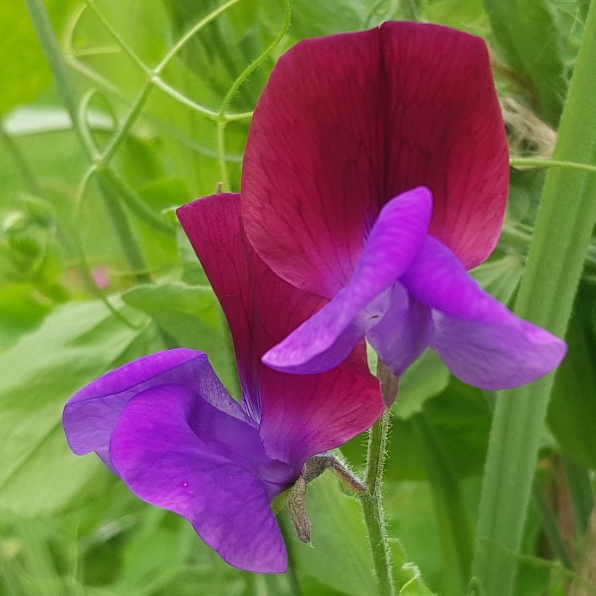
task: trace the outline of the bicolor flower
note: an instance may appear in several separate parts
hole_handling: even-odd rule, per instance
[[[94,451],[139,497],[149,503],[176,512],[189,520],[199,535],[231,565],[255,572],[283,572],[287,566],[287,554],[281,533],[269,503],[299,478],[306,461],[312,456],[338,446],[370,426],[385,409],[376,381],[368,371],[363,343],[357,346],[342,365],[327,373],[297,377],[277,372],[261,364],[261,356],[300,322],[321,308],[321,298],[296,289],[275,275],[253,251],[242,232],[238,195],[217,195],[181,207],[178,214],[227,317],[233,339],[243,402],[233,400],[216,376],[204,353],[181,348],[147,356],[108,373],[78,392],[65,406],[64,426],[71,449],[80,455]]]
[[[327,299],[325,306],[264,356],[264,362],[275,369],[302,374],[326,371],[340,363],[364,335],[395,375],[400,375],[429,345],[440,355],[449,369],[463,381],[487,389],[507,388],[531,381],[558,366],[567,346],[552,334],[516,317],[479,287],[466,271],[484,261],[496,245],[504,215],[508,185],[508,155],[506,138],[484,40],[448,28],[404,22],[389,22],[373,30],[302,41],[279,59],[254,113],[243,162],[242,209],[247,235],[258,254],[278,275],[296,287]]]

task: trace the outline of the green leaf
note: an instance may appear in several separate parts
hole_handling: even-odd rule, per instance
[[[176,228],[176,239],[179,258],[182,265],[182,281],[191,286],[209,286],[209,281],[205,273],[188,238],[179,224]]]
[[[399,596],[434,596],[430,589],[426,585],[421,576],[420,571],[417,566],[410,562],[400,541],[396,539],[390,539],[391,553],[394,565],[394,572],[397,588],[401,587],[399,592]]]
[[[325,474],[308,486],[307,507],[312,526],[312,546],[300,542],[284,511],[281,515],[286,529],[286,542],[296,569],[299,575],[305,573],[314,577],[323,583],[350,596],[367,596],[376,593],[376,584],[372,572],[372,564],[367,544],[366,532],[359,502],[356,498],[347,496],[339,489],[337,480],[329,474]]]
[[[22,283],[13,283],[0,287],[0,344],[0,353],[11,345],[24,333],[32,331],[39,325],[43,318],[51,309],[51,303],[38,292],[32,284]]]
[[[175,341],[175,345],[203,351],[207,353],[212,366],[228,390],[234,395],[238,395],[238,384],[231,340],[218,302],[211,288],[206,286],[189,286],[181,282],[173,282],[157,286],[146,285],[137,287],[124,294],[123,298],[126,303],[150,315],[163,331]]]
[[[519,284],[523,268],[522,262],[520,257],[516,255],[507,255],[499,259],[487,261],[472,271],[472,275],[480,284],[484,289],[503,304],[508,304],[512,298]]]
[[[450,373],[437,355],[431,350],[427,350],[418,360],[411,365],[400,380],[398,399],[391,412],[397,417],[405,420],[414,414],[421,411],[423,406],[426,401],[442,392],[448,385],[450,378]]]
[[[99,465],[97,457],[77,458],[68,449],[61,425],[61,417],[64,404],[76,391],[120,362],[141,354],[143,346],[137,343],[143,332],[142,328],[132,329],[119,320],[100,302],[73,303],[54,310],[35,332],[25,336],[11,349],[0,356],[0,452],[3,456],[0,471],[0,506],[22,515],[33,515],[51,512],[64,506],[92,476]],[[144,318],[137,316],[134,320],[139,324]]]
[[[421,579],[411,579],[407,584],[403,586],[399,593],[399,596],[433,596],[434,593],[425,585]]]
[[[51,83],[51,73],[36,35],[24,2],[3,2],[0,23],[0,79],[2,83],[2,92],[0,96],[0,115],[5,114],[16,105],[30,101],[38,93]]]
[[[560,52],[557,26],[548,0],[483,0],[493,32],[504,55],[510,66],[528,78],[535,90],[530,90],[530,96],[538,94],[534,98],[542,118],[553,126],[557,126],[562,109],[567,87],[564,75],[564,67]]]
[[[290,31],[292,35],[300,39],[328,35],[341,32],[356,31],[363,29],[369,13],[361,0],[338,0],[332,3],[323,1],[301,0],[295,0],[291,3],[292,13],[292,21]]]
[[[569,348],[568,353],[556,376],[548,412],[548,423],[562,449],[580,463],[591,469],[596,469],[596,338],[594,314],[594,301],[596,297],[596,290],[584,284],[577,295],[566,338]]]
[[[372,564],[367,543],[367,536],[360,504],[357,498],[344,494],[332,474],[326,473],[308,486],[307,507],[313,529],[311,546],[299,542],[285,510],[280,515],[291,559],[299,576],[301,588],[309,584],[312,578],[333,589],[332,594],[340,593],[352,596],[368,596],[376,593],[376,586],[372,571]],[[403,594],[409,596],[433,596],[422,580],[419,570],[407,556],[399,540],[391,540],[391,546],[396,588],[404,590]],[[324,592],[313,591],[313,595]]]
[[[452,377],[445,391],[425,402],[423,409],[424,415],[437,437],[450,467],[459,479],[481,473],[483,467],[491,421],[491,413],[487,401],[480,390],[470,387]],[[428,476],[424,447],[421,443],[411,418],[405,420],[394,416],[388,447],[389,455],[386,465],[386,478],[393,480],[425,480]],[[351,442],[347,447],[342,447],[352,462],[356,460],[355,444]]]
[[[430,425],[426,415],[421,413],[412,418],[417,437],[425,455],[427,471],[432,491],[443,560],[443,590],[446,595],[458,596],[464,592],[468,581],[473,549],[473,537],[470,521],[463,498],[459,480],[454,473],[443,444],[439,439],[435,429]]]
[[[425,0],[422,4],[425,17],[428,21],[460,29],[476,35],[481,35],[485,36],[490,30],[487,16],[482,5],[482,0]]]
[[[392,556],[394,564],[394,575],[398,586],[408,582],[411,578],[407,576],[406,561],[415,561],[427,581],[435,588],[441,584],[442,563],[436,517],[429,482],[422,482],[400,481],[401,482],[385,481],[383,490],[385,505],[385,511],[388,522],[390,536],[397,537],[407,555],[402,554],[391,539]],[[399,561],[400,556],[404,561]]]
[[[258,3],[241,2],[202,29],[186,46],[180,53],[180,57],[189,69],[185,77],[188,81],[192,72],[197,74],[202,85],[207,84],[215,96],[224,97],[233,81],[240,75],[246,66],[262,52],[264,45],[259,22],[255,20]],[[165,6],[170,16],[170,23],[176,37],[193,25],[210,10],[216,8],[219,3],[212,0],[200,3],[189,0],[165,0]],[[232,102],[236,109],[246,110],[253,109],[265,81],[265,73],[258,71],[240,88],[239,92]]]

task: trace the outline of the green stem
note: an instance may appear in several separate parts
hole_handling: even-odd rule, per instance
[[[86,131],[84,119],[80,117],[76,93],[69,78],[67,69],[57,41],[43,0],[26,0],[29,11],[46,56],[50,64],[59,94],[67,109],[76,132],[90,162],[95,163],[98,158],[93,148],[92,140]],[[113,227],[122,249],[133,271],[139,271],[147,269],[142,253],[129,225],[126,215],[116,195],[99,167],[96,171],[101,192]],[[138,275],[139,281],[148,281],[148,275]],[[82,109],[84,113],[85,106],[83,104]]]
[[[148,283],[152,280],[147,273],[142,273],[147,269],[147,265],[138,244],[135,239],[134,234],[129,221],[120,201],[119,197],[111,185],[104,171],[98,171],[96,174],[97,181],[105,200],[105,204],[111,220],[114,224],[114,229],[119,240],[125,256],[131,269],[136,272],[135,277],[139,283]]]
[[[112,169],[107,168],[103,171],[109,182],[125,203],[132,213],[144,221],[156,231],[171,237],[175,237],[175,227],[163,218],[158,216],[153,210],[149,208],[143,200],[122,180],[117,175]]]
[[[228,122],[232,120],[237,120],[246,116],[250,117],[253,113],[241,114],[237,114],[233,116],[226,115],[226,112],[234,96],[246,80],[270,55],[283,39],[290,25],[290,19],[291,13],[289,0],[284,0],[284,22],[280,31],[272,42],[261,55],[248,65],[232,85],[221,104],[217,119],[217,142],[219,167],[223,192],[230,192],[230,187],[229,176],[227,170],[225,143],[225,129]]]
[[[594,507],[594,497],[591,478],[588,470],[576,462],[570,457],[563,455],[562,460],[564,470],[571,497],[573,511],[578,537],[582,538],[587,530],[591,513]]]
[[[510,166],[515,167],[533,167],[544,168],[557,167],[581,170],[585,171],[594,172],[596,173],[596,166],[588,164],[570,161],[545,159],[525,158],[511,158],[509,161]]]
[[[386,531],[381,489],[390,417],[390,411],[386,410],[369,431],[366,472],[365,471],[366,490],[361,496],[364,518],[368,533],[374,569],[376,576],[379,596],[395,596],[395,591],[392,570],[392,566],[387,533]]]
[[[102,157],[102,162],[107,165],[114,155],[122,142],[140,115],[142,110],[146,104],[153,86],[148,81],[131,107],[120,128],[111,140]]]
[[[230,183],[226,158],[225,135],[226,122],[218,122],[217,125],[216,136],[218,155],[218,160],[222,192],[230,192]]]
[[[501,392],[497,400],[487,456],[480,503],[473,571],[486,596],[510,596],[513,592],[517,567],[517,555],[520,547],[538,451],[554,376],[550,374],[537,381],[517,389]],[[590,172],[566,168],[549,168],[526,267],[515,308],[516,314],[552,331],[560,337],[564,336],[596,216],[596,176]],[[596,112],[593,108],[593,99],[596,93],[596,3],[592,2],[586,23],[584,34],[559,131],[559,137],[554,156],[556,162],[594,163],[596,156]]]
[[[87,5],[95,14],[119,45],[122,49],[139,68],[149,75],[152,74],[150,70],[125,41],[118,32],[97,8],[95,4],[95,0],[85,0]]]
[[[58,93],[68,112],[74,128],[85,150],[87,150],[79,124],[78,113],[78,100],[70,79],[56,38],[46,9],[43,0],[25,0],[39,39],[52,71]],[[93,157],[88,154],[89,159]]]
[[[468,515],[462,497],[458,481],[432,428],[428,423],[423,412],[411,418],[418,441],[422,448],[429,478],[437,520],[443,563],[444,592],[446,596],[459,596],[465,593],[471,567],[473,548],[473,535]]]
[[[211,12],[204,18],[198,22],[177,41],[167,53],[154,70],[155,74],[159,74],[165,69],[168,64],[178,53],[188,41],[206,25],[239,1],[240,0],[229,0]]]

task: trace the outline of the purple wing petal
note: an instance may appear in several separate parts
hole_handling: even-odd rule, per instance
[[[262,360],[265,365],[281,372],[296,374],[314,374],[331,370],[347,358],[372,324],[371,317],[358,304],[349,287],[339,291],[335,298],[264,355]]]
[[[452,373],[466,383],[488,390],[506,389],[519,386],[533,381],[554,369],[559,365],[566,353],[566,343],[545,330],[520,319],[510,313],[508,321],[498,324],[444,317],[439,312],[435,319],[436,336],[431,346],[438,354]]]
[[[187,388],[179,385],[166,385],[145,390],[126,405],[113,432],[110,444],[110,456],[120,476],[135,494],[151,504],[171,510],[187,518],[204,541],[212,547],[231,565],[254,572],[271,573],[286,571],[287,557],[282,536],[269,504],[273,497],[289,486],[294,479],[286,466],[266,457],[257,429],[216,409]]]
[[[95,451],[110,468],[114,469],[108,453],[108,447],[111,434],[123,408],[137,394],[153,386],[171,383],[178,383],[192,387],[208,398],[214,406],[234,417],[255,425],[246,415],[241,408],[229,395],[211,368],[206,355],[201,352],[185,349],[175,349],[150,355],[124,365],[106,374],[77,392],[66,404],[63,416],[63,423],[67,439],[74,454],[81,455]]]
[[[360,342],[340,367],[325,374],[300,376],[288,375],[274,371],[260,363],[263,354],[321,308],[326,300],[297,289],[281,279],[260,259],[243,234],[237,195],[219,195],[199,200],[180,208],[178,214],[228,319],[233,337],[241,375],[251,380],[243,383],[251,403],[257,404],[262,415],[260,431],[269,456],[290,463],[298,472],[308,457],[339,445],[372,425],[384,409],[377,382],[368,371],[364,343]]]
[[[412,362],[417,359],[430,344],[434,333],[434,329],[430,309],[407,293],[400,283],[396,283],[392,289],[389,307],[373,328],[368,331],[366,336],[380,358],[397,377],[401,376]]]
[[[308,320],[264,356],[263,362],[274,369],[295,373],[313,373],[329,370],[344,360],[356,344],[383,314],[389,304],[389,296],[384,296],[390,287],[407,269],[416,256],[426,236],[432,205],[432,198],[428,189],[421,187],[395,197],[383,208],[373,226],[361,257],[349,285],[338,292],[336,296],[315,315]]]
[[[383,205],[393,197],[421,184],[431,189],[435,202],[430,232],[450,246],[469,268],[484,260],[496,244],[505,208],[508,182],[508,158],[506,138],[484,40],[445,27],[393,21],[373,30],[302,41],[280,58],[256,107],[246,146],[242,182],[242,211],[249,239],[261,257],[282,277],[298,287],[329,298],[348,283],[364,246],[363,237],[371,227]]]
[[[510,388],[530,382],[547,373],[559,365],[566,352],[566,343],[548,332],[520,319],[484,291],[466,271],[455,255],[439,241],[429,236],[416,260],[402,279],[404,286],[419,300],[433,309],[435,334],[431,344],[451,371],[462,380],[472,385],[491,390]]]

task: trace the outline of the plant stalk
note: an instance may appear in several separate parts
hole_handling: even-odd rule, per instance
[[[481,496],[473,568],[475,580],[485,596],[510,596],[514,589],[518,558],[541,438],[554,376],[550,374],[529,385],[499,393],[489,443]],[[596,175],[586,170],[557,167],[549,169],[524,274],[515,307],[517,315],[564,337],[596,216]],[[596,3],[592,2],[586,22],[582,43],[561,122],[558,140],[553,157],[558,162],[594,164],[596,160],[596,113],[593,109],[593,99],[596,94]]]
[[[382,416],[378,419],[369,431],[365,476],[366,490],[361,496],[363,512],[368,534],[375,575],[377,582],[379,596],[395,596],[395,590],[391,557],[382,500],[382,483],[390,419],[390,410],[386,409]],[[382,395],[386,403],[392,403],[395,399],[395,395]],[[379,361],[379,373],[383,372],[384,365]],[[389,384],[393,389],[397,385]]]

